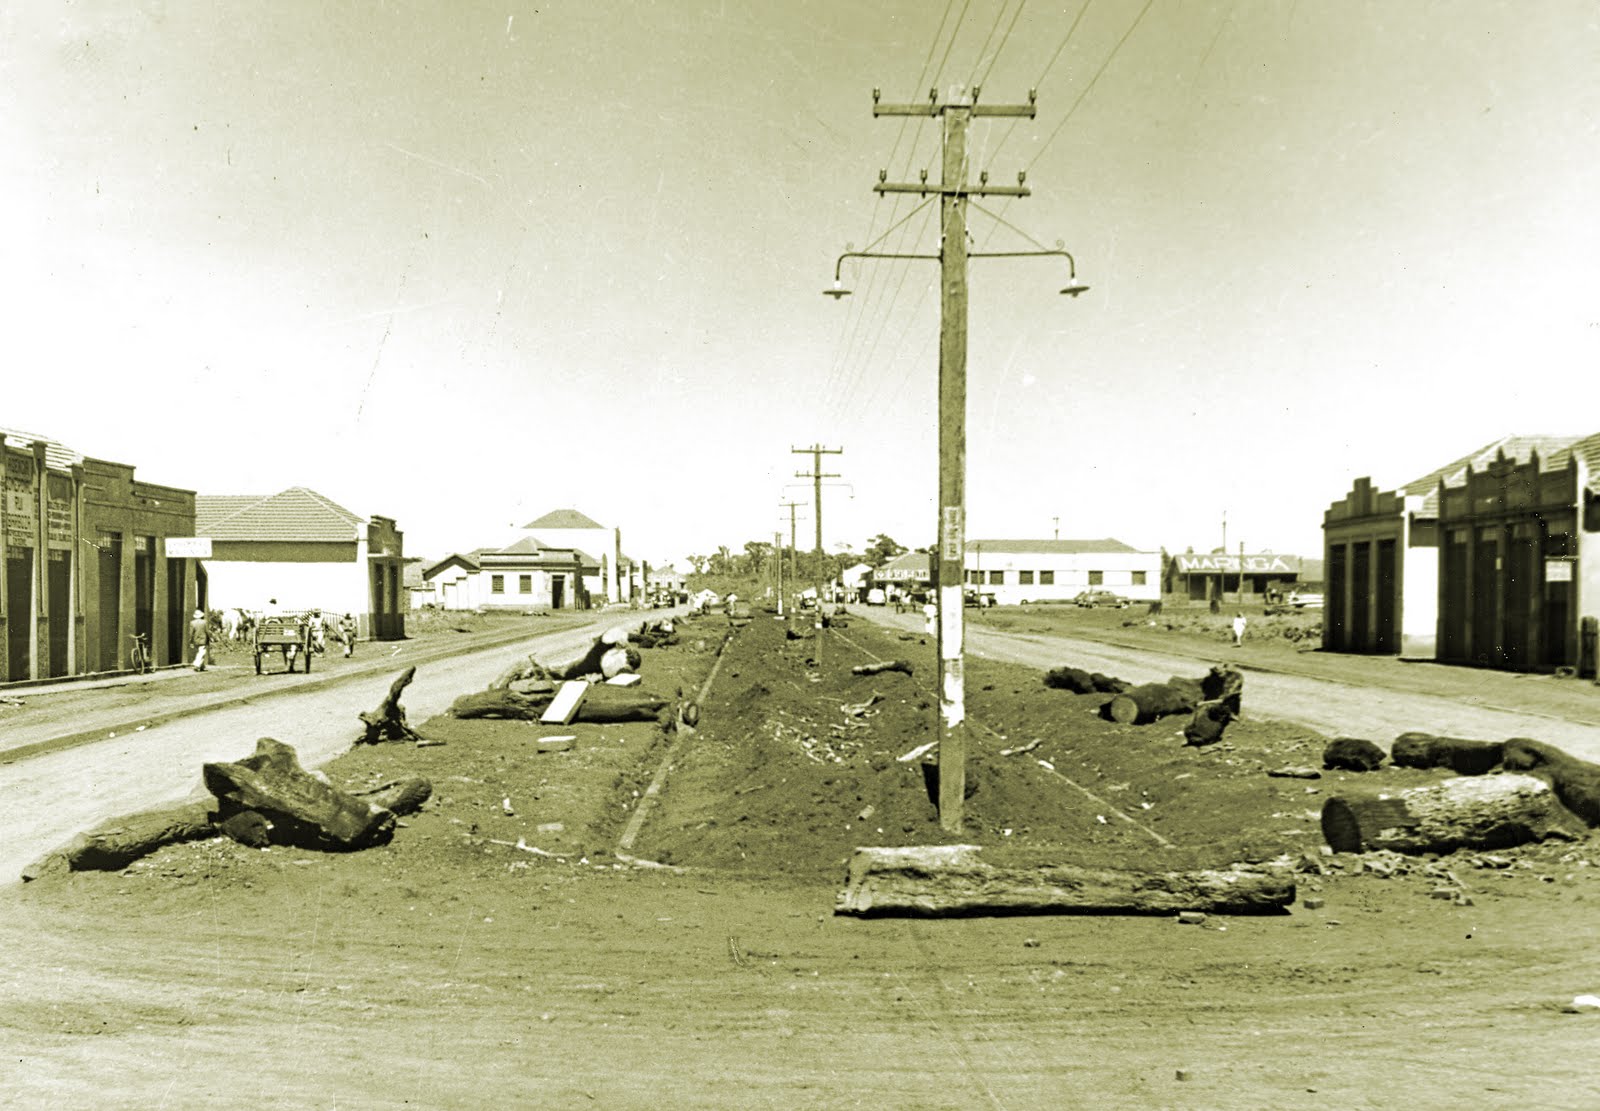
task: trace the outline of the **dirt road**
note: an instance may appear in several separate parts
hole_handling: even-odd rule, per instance
[[[348,749],[360,730],[356,715],[377,705],[386,691],[393,674],[386,669],[382,674],[242,704],[229,704],[95,742],[0,765],[0,795],[7,803],[0,815],[0,884],[15,883],[23,866],[75,834],[108,819],[183,798],[201,790],[201,767],[204,762],[234,760],[251,754],[257,737],[271,736],[295,746],[305,767],[314,767]],[[444,710],[457,695],[484,687],[512,658],[532,652],[555,652],[586,642],[599,630],[621,622],[612,613],[589,623],[510,644],[422,664],[402,700],[410,719],[418,723]],[[73,732],[77,723],[64,720],[55,724],[60,732]],[[283,677],[283,685],[295,682],[293,675]]]
[[[1559,714],[1539,712],[1517,688],[1519,677],[1503,673],[1473,672],[1478,690],[1495,690],[1498,703],[1523,703],[1521,710],[1493,709],[1454,698],[1374,686],[1361,660],[1351,660],[1350,681],[1342,682],[1270,670],[1228,657],[1226,646],[1211,654],[1177,652],[1163,653],[1071,637],[999,632],[969,623],[966,635],[969,652],[1045,670],[1067,664],[1137,682],[1159,681],[1174,674],[1197,675],[1214,662],[1232,663],[1246,673],[1246,714],[1297,723],[1330,736],[1366,737],[1386,747],[1400,732],[1416,731],[1484,739],[1532,737],[1551,743],[1582,759],[1600,762],[1600,727]],[[884,608],[858,607],[853,611],[887,626],[920,633],[924,628],[920,615],[896,614]],[[1324,668],[1338,668],[1338,657],[1325,657]]]

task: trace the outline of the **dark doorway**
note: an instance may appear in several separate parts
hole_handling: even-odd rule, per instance
[[[50,550],[47,573],[47,611],[49,636],[48,655],[48,673],[51,678],[71,674],[69,649],[73,617],[71,610],[72,552],[65,550]]]
[[[137,537],[135,556],[135,632],[145,635],[147,650],[153,650],[155,567],[154,537]]]
[[[1500,556],[1498,529],[1491,527],[1478,530],[1473,555],[1472,588],[1473,612],[1471,626],[1471,661],[1481,666],[1500,667],[1504,659],[1500,638],[1498,582],[1500,570]]]
[[[560,575],[551,575],[551,604],[553,609],[562,609],[564,604],[565,584],[565,577]]]
[[[112,671],[120,669],[119,657],[122,541],[120,534],[101,534],[98,544],[98,600],[97,611],[99,651],[95,670]]]
[[[1377,551],[1376,610],[1376,650],[1382,653],[1398,653],[1400,647],[1397,624],[1399,586],[1397,560],[1397,542],[1392,539],[1378,540]]]
[[[163,662],[170,664],[183,662],[183,655],[186,651],[185,634],[186,630],[185,561],[181,559],[168,559],[166,563],[166,639]]]
[[[1348,651],[1346,620],[1347,546],[1342,544],[1330,546],[1326,571],[1327,589],[1325,600],[1325,615],[1327,634],[1326,643],[1331,651]]]
[[[21,681],[31,678],[31,631],[35,623],[33,615],[33,548],[17,547],[9,549],[6,562],[8,675],[8,681]]]
[[[1446,535],[1443,555],[1439,631],[1439,659],[1461,662],[1468,658],[1467,631],[1471,602],[1469,574],[1469,532],[1465,529],[1450,529]]]
[[[1371,542],[1360,542],[1353,545],[1350,571],[1351,599],[1349,618],[1349,632],[1352,650],[1359,652],[1370,652],[1374,649],[1371,640]]]

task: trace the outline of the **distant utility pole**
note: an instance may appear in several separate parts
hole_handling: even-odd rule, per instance
[[[814,443],[811,447],[799,448],[791,448],[792,454],[811,454],[813,458],[813,469],[809,472],[795,472],[795,477],[812,479],[814,484],[815,524],[815,550],[817,558],[818,594],[819,609],[822,601],[821,581],[823,563],[822,482],[823,478],[836,478],[841,476],[834,473],[826,473],[822,471],[821,457],[825,454],[843,454],[843,448],[826,448]]]
[[[781,619],[784,615],[783,570],[783,551],[781,531],[774,534],[774,561],[776,584],[777,614]]]
[[[790,535],[790,541],[789,548],[791,560],[793,560],[796,549],[796,517],[795,512],[798,506],[804,503],[792,502],[781,502],[779,507],[789,509]],[[797,563],[791,562],[791,576],[797,579]]]

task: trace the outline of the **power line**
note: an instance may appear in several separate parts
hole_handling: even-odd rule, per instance
[[[1025,169],[1031,169],[1058,135],[1107,69],[1122,47],[1126,43],[1153,5],[1154,0],[1147,0],[1143,7],[1069,108],[1058,125],[1035,154]]]
[[[994,53],[991,57],[988,65],[981,76],[974,76],[970,83],[975,86],[981,86],[987,83],[988,77],[1008,42],[1025,5],[1027,0],[1019,0],[1011,21]],[[996,27],[1005,9],[1005,0],[1003,0],[1000,12],[996,18]],[[1016,121],[1012,121],[1014,126]]]

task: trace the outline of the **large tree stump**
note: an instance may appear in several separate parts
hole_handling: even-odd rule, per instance
[[[1203,699],[1202,682],[1175,676],[1164,683],[1153,683],[1136,686],[1112,698],[1105,706],[1104,713],[1110,720],[1123,724],[1147,724],[1165,716],[1193,712]]]
[[[1379,849],[1405,853],[1447,853],[1460,848],[1497,849],[1553,837],[1576,837],[1579,824],[1561,806],[1553,790],[1541,780],[1528,775],[1501,775],[1485,777],[1459,777],[1433,785],[1406,789],[1388,794],[1357,794],[1329,797],[1321,812],[1321,827],[1328,844],[1337,852],[1353,853]]]
[[[232,763],[206,763],[202,770],[206,787],[219,800],[223,818],[242,810],[255,810],[269,820],[273,842],[321,849],[354,850],[388,840],[394,831],[395,815],[389,810],[374,806],[304,771],[293,748],[272,738],[261,738],[252,757]]]
[[[987,914],[1060,914],[1064,913],[1162,915],[1188,910],[1235,914],[1281,913],[1295,898],[1295,882],[1289,874],[1236,869],[1173,872],[1101,870],[1069,866],[1041,858],[998,865],[985,864],[976,845],[857,848],[849,861],[845,887],[836,900],[836,914],[953,917]]]
[[[1372,741],[1362,738],[1340,737],[1332,739],[1325,747],[1323,757],[1323,768],[1363,772],[1375,770],[1381,766],[1386,757],[1382,748]]]
[[[1233,668],[1219,665],[1212,667],[1206,676],[1200,679],[1203,702],[1221,702],[1235,718],[1242,713],[1242,697],[1243,675]]]
[[[1600,766],[1574,757],[1553,746],[1525,738],[1513,738],[1504,743],[1503,764],[1507,770],[1527,771],[1550,783],[1556,795],[1565,807],[1590,826],[1600,825]]]
[[[1407,732],[1397,737],[1391,745],[1390,757],[1394,765],[1419,768],[1447,767],[1461,775],[1485,775],[1501,763],[1505,746],[1504,742],[1492,742],[1431,735],[1419,732]]]
[[[207,800],[125,816],[78,835],[24,869],[22,879],[31,880],[56,871],[118,870],[165,845],[210,837],[216,834],[214,805]]]
[[[406,669],[393,681],[385,698],[376,709],[357,715],[365,730],[357,742],[370,744],[386,741],[415,741],[423,738],[407,724],[405,710],[400,704],[401,694],[414,678],[415,666]]]
[[[615,626],[599,634],[590,644],[562,653],[554,653],[542,656],[536,661],[550,677],[561,679],[575,679],[602,673],[602,661],[608,651],[619,646],[628,652],[630,632],[625,626]],[[633,667],[638,667],[640,661],[637,652],[633,651]]]

